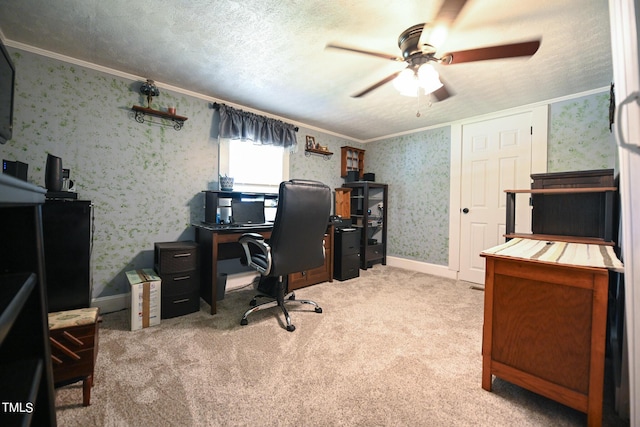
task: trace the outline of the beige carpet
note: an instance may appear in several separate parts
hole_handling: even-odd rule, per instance
[[[56,393],[58,423],[62,426],[458,426],[586,426],[586,415],[495,378],[493,393],[481,389],[481,343],[484,292],[470,289],[468,284],[381,265],[362,272],[360,278],[317,285],[297,291],[297,297],[317,300],[325,312],[317,315],[310,306],[299,306],[290,312],[297,331],[290,333],[283,328],[282,316],[274,310],[253,314],[246,327],[238,323],[254,292],[251,288],[230,292],[218,306],[218,314],[210,316],[204,303],[200,312],[162,321],[161,325],[134,332],[128,331],[128,311],[103,315],[95,383],[90,407],[81,407],[81,384],[59,388]],[[613,414],[612,390],[606,383],[603,426],[629,425]]]

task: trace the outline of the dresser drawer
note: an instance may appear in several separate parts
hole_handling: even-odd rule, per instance
[[[50,337],[57,341],[74,352],[93,348],[96,329],[96,324],[91,324],[89,325],[85,325],[61,329],[50,330]]]
[[[155,243],[154,262],[156,272],[162,274],[167,274],[184,272],[197,270],[198,266],[198,256],[197,243],[189,241],[183,242],[173,242]]]
[[[161,318],[166,319],[184,315],[199,311],[200,307],[200,301],[199,290],[170,296],[162,295],[161,310]]]
[[[384,255],[384,245],[380,244],[376,244],[378,245],[370,245],[366,247],[366,257],[367,261],[382,259]]]
[[[97,353],[97,324],[90,324],[81,326],[50,330],[50,342],[52,361],[53,375],[55,384],[60,384],[66,381],[86,377],[93,374]]]
[[[170,274],[160,274],[162,282],[161,285],[161,297],[183,294],[190,292],[198,292],[200,287],[199,271],[193,271]]]

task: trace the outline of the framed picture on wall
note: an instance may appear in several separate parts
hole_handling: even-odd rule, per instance
[[[317,148],[316,141],[315,143],[315,138],[312,136],[307,135],[306,138],[306,148],[309,149],[313,149]]]

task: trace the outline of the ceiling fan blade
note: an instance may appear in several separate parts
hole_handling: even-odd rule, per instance
[[[402,70],[394,73],[388,76],[382,80],[357,93],[351,96],[354,98],[358,98],[363,96],[370,92],[387,83],[395,79]]]
[[[423,46],[427,44],[434,47],[441,45],[446,37],[446,33],[458,16],[460,12],[468,0],[445,0],[440,9],[433,22],[425,24],[418,42],[418,47],[423,50]]]
[[[540,45],[540,40],[495,46],[467,50],[448,53],[442,56],[445,58],[450,56],[452,61],[442,61],[444,65],[486,60],[527,56],[531,56],[536,53]]]
[[[404,59],[395,55],[393,55],[371,51],[355,48],[340,45],[332,44],[331,43],[326,45],[326,48],[338,49],[367,55],[379,57],[385,59],[397,61],[404,62]]]

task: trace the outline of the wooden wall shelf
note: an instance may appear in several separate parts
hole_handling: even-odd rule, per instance
[[[328,160],[332,157],[333,153],[328,151],[309,148],[305,148],[305,156],[310,157],[308,156],[315,155],[319,155],[324,157],[324,160]]]
[[[189,119],[186,117],[173,114],[153,109],[134,105],[132,109],[135,113],[135,120],[140,123],[145,123],[145,115],[149,116],[153,116],[172,121],[173,123],[173,128],[177,131],[181,130],[185,121]]]

